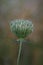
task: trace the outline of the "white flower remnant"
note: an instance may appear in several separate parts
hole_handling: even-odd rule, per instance
[[[31,21],[27,20],[19,19],[17,19],[10,22],[10,27],[11,31],[15,34],[20,38],[24,38],[25,37],[33,31],[33,25]]]

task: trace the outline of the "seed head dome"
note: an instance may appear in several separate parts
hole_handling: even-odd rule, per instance
[[[19,19],[15,19],[17,20],[14,20],[9,23],[11,31],[12,32],[15,34],[17,35],[15,36],[18,36],[20,38],[24,38],[28,35],[33,31],[33,25],[31,21],[27,20]]]

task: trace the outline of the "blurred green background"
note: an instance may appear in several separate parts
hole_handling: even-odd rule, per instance
[[[0,0],[0,65],[16,65],[18,52],[19,47],[19,43],[16,42],[17,38],[18,40],[17,36],[16,36],[12,33],[11,33],[8,23],[9,22],[14,19],[25,19],[32,20],[32,21],[34,25],[34,30],[32,34],[25,38],[25,40],[28,40],[25,42],[23,42],[22,50],[20,60],[20,65],[43,65],[43,0]],[[7,64],[6,62],[7,60]]]

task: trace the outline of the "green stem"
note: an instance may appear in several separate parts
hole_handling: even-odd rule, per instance
[[[21,52],[22,46],[22,39],[18,40],[20,41],[19,51],[17,61],[17,65],[19,65],[19,61]]]

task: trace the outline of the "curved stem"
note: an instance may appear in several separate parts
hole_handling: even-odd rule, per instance
[[[17,65],[19,65],[19,61],[21,52],[22,46],[22,40],[20,38],[19,42],[20,41],[19,51],[17,61]]]

